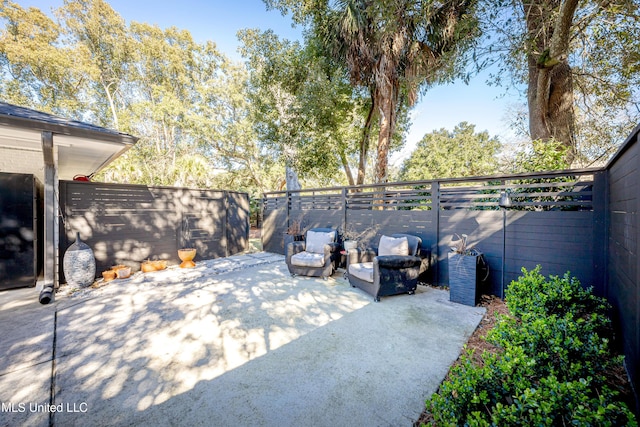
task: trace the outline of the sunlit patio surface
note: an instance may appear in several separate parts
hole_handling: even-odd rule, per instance
[[[159,425],[327,425],[411,425],[423,409],[425,398],[434,392],[484,313],[484,309],[451,303],[447,291],[419,285],[416,295],[389,296],[377,304],[366,294],[350,286],[340,272],[325,281],[319,278],[290,277],[281,254],[257,253],[199,262],[195,269],[175,269],[135,275],[129,280],[116,280],[101,288],[71,292],[63,287],[54,305],[40,306],[34,289],[15,291],[22,299],[10,298],[9,291],[0,294],[0,319],[3,330],[0,367],[0,399],[3,403],[2,425]]]

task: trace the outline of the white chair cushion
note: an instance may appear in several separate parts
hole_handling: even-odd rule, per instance
[[[357,263],[349,265],[349,274],[362,280],[373,283],[374,279],[373,280],[374,271],[373,262],[369,262],[365,263]]]
[[[296,266],[305,267],[324,267],[325,261],[324,254],[314,253],[304,251],[291,256],[291,264]]]
[[[407,238],[403,237],[395,238],[383,235],[381,236],[378,250],[378,256],[391,255],[405,255],[405,256],[409,254],[409,247]]]
[[[305,251],[313,253],[322,254],[324,253],[324,246],[329,243],[333,242],[334,238],[335,232],[332,231],[328,232],[322,232],[308,231],[306,237],[306,244]]]

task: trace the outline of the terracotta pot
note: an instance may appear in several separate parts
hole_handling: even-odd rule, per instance
[[[167,261],[165,260],[159,260],[155,261],[152,261],[152,265],[153,265],[156,271],[158,271],[166,269],[167,265]]]
[[[102,274],[104,281],[107,282],[115,279],[116,276],[116,272],[112,270],[106,270],[108,271],[103,271]]]
[[[180,265],[180,268],[191,268],[196,266],[195,262],[193,262],[193,258],[196,256],[196,248],[186,248],[184,249],[179,249],[178,254],[179,258],[183,261]]]
[[[141,263],[141,271],[144,273],[156,271],[156,269],[154,265],[151,261],[146,261]]]
[[[125,279],[131,276],[131,268],[124,265],[119,265],[117,266],[112,267],[112,270],[115,271],[116,275],[118,279]]]
[[[163,260],[157,260],[155,261],[146,261],[142,263],[141,264],[141,271],[145,272],[145,273],[149,272],[158,271],[166,269],[167,265],[167,261]]]

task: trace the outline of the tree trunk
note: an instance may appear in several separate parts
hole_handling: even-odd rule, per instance
[[[349,186],[353,186],[355,183],[354,184],[354,179],[348,161],[347,157],[344,151],[340,151],[340,159],[346,174]]]
[[[298,176],[295,170],[289,166],[286,166],[286,187],[287,191],[296,190],[300,190],[301,186],[299,181]]]
[[[359,159],[359,164],[356,184],[360,185],[364,184],[366,169],[366,163],[369,149],[371,129],[375,119],[375,115],[377,107],[373,93],[371,90],[371,103],[369,111],[363,131],[362,138],[360,142]]]
[[[375,183],[383,183],[388,181],[388,154],[391,141],[395,128],[395,116],[398,88],[392,81],[384,85],[378,85],[377,103],[379,107],[380,115],[380,127],[377,150],[377,158],[375,178]]]
[[[112,116],[113,125],[113,129],[120,130],[118,118],[114,99],[111,93],[110,88],[111,84],[105,84],[101,78],[101,83],[106,94]]]
[[[548,141],[552,139],[562,143],[567,148],[566,159],[569,164],[574,160],[576,152],[575,131],[575,120],[573,108],[573,85],[570,65],[566,62],[562,62],[549,69],[541,69],[536,65],[531,66],[530,59],[528,100],[529,108],[529,123],[530,135],[533,140],[539,140]]]
[[[566,160],[570,165],[576,154],[575,125],[572,71],[568,62],[569,42],[573,17],[579,0],[565,0],[554,8],[549,9],[549,3],[544,0],[531,0],[523,2],[527,23],[527,29],[530,41],[530,50],[527,55],[528,67],[528,98],[530,135],[532,139],[545,141],[556,140],[566,147]]]
[[[561,142],[567,147],[566,158],[568,165],[572,163],[576,155],[575,126],[575,117],[573,108],[574,104],[572,71],[570,65],[566,62],[562,62],[551,70],[549,96],[549,111],[555,112],[549,116],[549,125],[551,129],[551,133],[554,139]]]

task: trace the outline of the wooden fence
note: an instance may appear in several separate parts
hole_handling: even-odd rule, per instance
[[[364,245],[376,244],[380,235],[401,232],[422,236],[424,249],[431,250],[432,264],[431,275],[426,278],[433,285],[448,285],[447,253],[454,234],[469,234],[469,240],[484,253],[490,268],[489,284],[485,292],[501,296],[507,285],[519,275],[522,267],[533,268],[540,263],[543,273],[561,275],[568,271],[579,278],[583,286],[593,286],[595,293],[608,299],[613,307],[614,324],[619,332],[627,370],[636,391],[640,389],[640,262],[639,249],[640,218],[638,211],[640,200],[640,124],[632,133],[609,163],[603,168],[531,174],[451,179],[265,193],[263,199],[263,244],[266,251],[283,253],[282,236],[291,220],[301,220],[306,227],[347,227],[360,231],[371,230],[360,242]],[[501,192],[509,192],[514,204],[508,208],[500,208],[499,201]]]
[[[503,287],[520,274],[522,267],[532,268],[541,263],[546,274],[562,274],[569,270],[586,283],[600,284],[605,271],[604,254],[597,244],[603,242],[604,201],[594,197],[594,191],[604,190],[604,174],[601,170],[591,169],[539,174],[500,176],[393,183],[374,185],[265,193],[263,201],[263,244],[266,251],[283,253],[282,236],[291,220],[301,220],[306,227],[322,227],[347,228],[366,233],[360,243],[364,245],[376,245],[381,234],[406,233],[418,235],[423,239],[423,248],[432,252],[432,273],[428,280],[434,285],[446,285],[448,281],[447,255],[455,235],[467,234],[477,249],[483,252],[491,270],[488,292],[501,296]],[[500,208],[499,199],[502,192],[508,192],[513,202],[509,209]]]
[[[639,245],[640,219],[638,213],[640,201],[640,146],[638,139],[640,124],[630,136],[606,167],[607,185],[601,197],[605,197],[608,204],[605,230],[606,238],[603,244],[607,251],[608,268],[605,283],[607,296],[614,308],[614,321],[619,331],[625,358],[625,363],[637,393],[640,393],[640,266]]]
[[[149,259],[162,259],[178,263],[177,252],[178,248],[193,247],[197,249],[197,259],[208,259],[226,256],[244,251],[248,246],[249,216],[248,194],[226,191],[208,190],[70,181],[60,181],[60,202],[62,218],[60,236],[60,255],[74,240],[77,231],[82,239],[94,250],[98,273],[115,264],[127,264],[137,269],[140,262]]]

